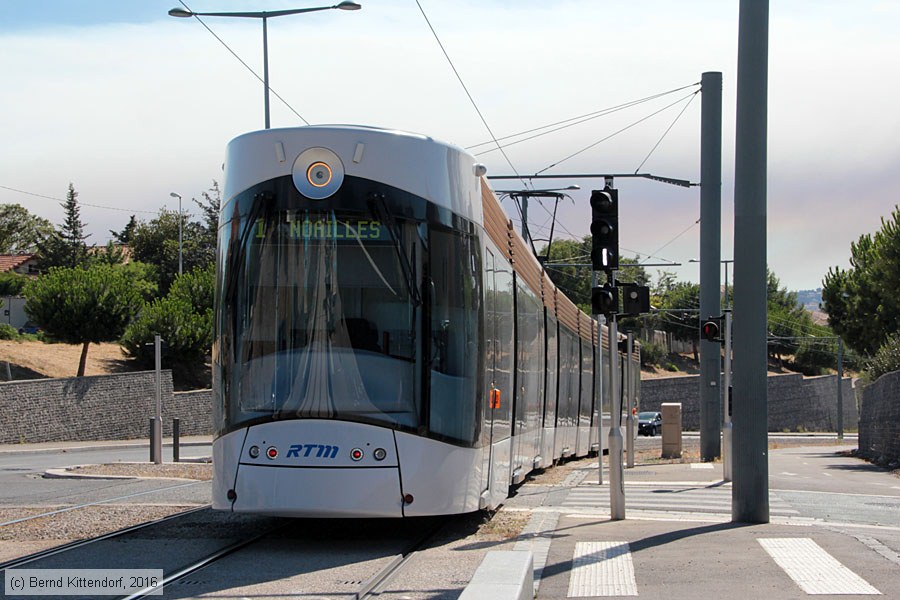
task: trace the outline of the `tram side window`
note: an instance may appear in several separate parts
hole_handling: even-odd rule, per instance
[[[479,318],[480,280],[477,267],[479,261],[477,240],[453,231],[431,229],[430,236],[431,305],[431,346],[430,351],[431,373],[431,398],[429,427],[431,432],[466,443],[474,443],[476,433],[476,416],[480,410],[477,376],[482,361],[479,352],[478,336],[480,331]]]

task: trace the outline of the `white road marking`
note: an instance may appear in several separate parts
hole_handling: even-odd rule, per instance
[[[801,589],[810,595],[831,594],[881,595],[879,591],[842,564],[809,538],[766,538],[757,540],[770,556]]]
[[[792,476],[796,476],[796,473],[788,472],[782,472],[781,475]]]
[[[707,463],[691,463],[691,469],[712,469],[715,467],[711,464]]]
[[[822,475],[828,477],[834,477],[830,474],[828,473],[824,473],[823,471]]]
[[[628,542],[608,541],[598,542],[577,542],[575,549],[567,597],[626,596],[638,596],[630,550]]]

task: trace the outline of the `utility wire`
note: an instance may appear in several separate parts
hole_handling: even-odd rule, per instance
[[[191,15],[211,34],[248,70],[262,83],[265,85],[265,80],[259,76],[253,68],[252,68],[233,50],[196,14]],[[310,124],[307,120],[294,109],[288,102],[269,86],[268,90],[277,98],[306,125]],[[193,13],[193,11],[183,0],[179,0],[180,4],[189,12]]]
[[[435,30],[427,16],[419,0],[415,0],[418,7],[422,15],[450,66],[486,129],[494,142],[506,161],[527,189],[529,184],[524,180],[514,166],[497,139],[459,73]]]
[[[632,101],[553,123],[498,138],[499,142],[553,127],[557,128],[504,145],[507,147],[590,121],[591,120],[617,112],[695,86],[700,84],[696,83]],[[465,148],[471,150],[494,142],[482,142]],[[479,155],[491,152],[497,149],[493,149],[476,153]],[[560,128],[555,126],[562,125]]]
[[[151,211],[138,210],[107,206],[91,204],[78,201],[78,206],[83,206],[131,213],[158,214],[157,212]],[[64,199],[48,196],[14,188],[2,185],[0,185],[0,189],[3,189],[31,196],[52,200],[63,203],[67,201]]]
[[[536,172],[535,176],[557,166],[566,161],[624,132],[681,102],[696,95],[699,91],[685,96],[666,106],[638,120],[615,132],[563,158]]]
[[[636,175],[659,146],[690,105],[697,96],[696,92],[685,105],[648,154],[635,170]]]

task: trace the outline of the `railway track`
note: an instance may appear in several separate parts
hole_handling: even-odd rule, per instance
[[[0,523],[0,527],[7,526],[78,510],[89,507],[129,500],[138,497],[197,485],[207,483],[204,481],[191,481],[191,482],[158,488],[91,502],[70,506],[25,517],[10,520]]]
[[[24,566],[52,556],[67,552],[106,540],[113,539],[163,524],[209,508],[210,504],[174,514],[91,538],[75,541],[0,563],[0,571]],[[36,515],[30,518],[38,518],[63,511],[54,511],[40,515]],[[10,523],[17,523],[28,519],[19,519],[0,525],[1,526]]]
[[[124,597],[129,600],[148,597],[162,586],[167,596],[188,597],[224,590],[239,594],[262,586],[271,594],[300,589],[308,594],[370,600],[380,594],[398,574],[402,574],[418,551],[429,544],[451,518],[407,520],[327,520],[283,519],[218,512],[204,506],[88,539],[70,543],[2,563],[0,570],[23,567],[45,569],[161,568],[165,575],[160,587],[144,589]],[[262,575],[265,565],[275,565]]]
[[[128,596],[124,596],[119,600],[134,600],[151,597],[160,590],[175,585],[205,569],[219,568],[223,571],[233,572],[233,564],[261,564],[259,552],[266,553],[265,548],[282,537],[291,537],[290,529],[297,526],[298,520],[293,520],[215,551],[167,574],[158,586],[146,588]],[[355,600],[365,600],[376,597],[387,584],[406,567],[417,551],[427,545],[448,521],[448,518],[433,519],[424,531],[397,541],[395,554],[380,556],[380,550],[373,549],[368,561],[360,561],[360,571],[372,560],[380,560],[381,563],[374,573],[362,573],[358,576],[343,577],[350,583],[358,583],[357,589],[350,593]],[[294,565],[306,565],[318,548],[297,549],[292,554],[290,563]],[[334,583],[335,589],[316,589],[315,594],[347,596],[349,591]],[[241,583],[239,577],[235,585],[228,588],[230,593],[241,595]],[[286,578],[301,576],[313,577],[314,572],[296,573],[284,572]],[[207,579],[221,582],[221,578],[214,574]],[[271,580],[268,585],[279,586],[280,582]],[[319,533],[327,536],[327,525]],[[257,585],[257,581],[246,581],[247,585]],[[232,565],[222,565],[225,560],[231,560]],[[202,593],[206,590],[191,590],[195,593]],[[219,583],[218,589],[222,589],[226,584]],[[341,541],[335,541],[337,547],[341,546]]]

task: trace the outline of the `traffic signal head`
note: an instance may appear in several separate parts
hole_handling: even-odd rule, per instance
[[[701,326],[701,331],[702,337],[708,341],[719,342],[719,325],[718,320],[710,319],[703,322]]]
[[[592,243],[591,257],[593,270],[601,270],[610,271],[618,269],[619,262],[618,255],[619,236],[618,231],[618,190],[608,187],[601,190],[593,190],[591,197],[592,219],[591,225]]]
[[[622,313],[631,316],[636,316],[650,312],[650,300],[649,287],[633,284],[620,284],[623,290],[622,297],[622,302],[623,308]]]
[[[592,288],[592,314],[598,314],[609,315],[618,313],[618,290],[615,286],[607,285]]]

